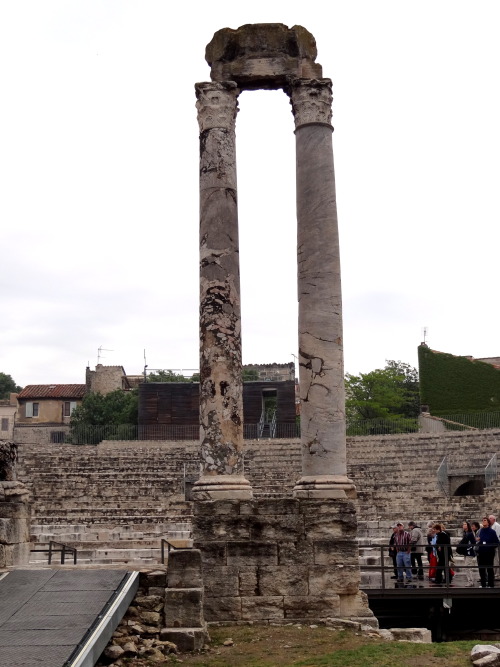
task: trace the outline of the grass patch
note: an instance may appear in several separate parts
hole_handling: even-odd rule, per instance
[[[419,644],[404,642],[388,642],[372,635],[336,630],[322,627],[294,626],[238,626],[210,628],[212,642],[209,650],[200,654],[184,654],[179,657],[184,664],[202,667],[368,667],[393,667],[397,665],[404,667],[470,667],[470,650],[478,641],[466,641],[437,644]],[[228,638],[234,641],[232,647],[223,645]]]

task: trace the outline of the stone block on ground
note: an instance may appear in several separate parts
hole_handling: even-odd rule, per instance
[[[164,610],[165,614],[165,627],[189,628],[203,627],[204,623],[203,612],[203,589],[166,589]]]
[[[206,628],[164,628],[160,630],[160,640],[171,642],[177,646],[178,650],[184,652],[201,650],[205,644],[209,642],[210,638]]]
[[[390,628],[389,630],[392,634],[395,640],[401,640],[419,643],[432,643],[431,631],[425,628]]]

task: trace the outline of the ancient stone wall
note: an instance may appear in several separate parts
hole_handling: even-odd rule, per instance
[[[370,624],[373,620],[363,594],[359,592],[359,574],[355,508],[351,500],[339,499],[335,501],[290,499],[239,501],[235,500],[196,502],[194,506],[193,532],[194,544],[201,551],[205,592],[204,609],[207,622],[234,621],[312,622],[333,618],[360,617]]]
[[[45,426],[34,426],[34,427],[15,425],[13,431],[13,439],[17,444],[38,445],[46,445],[51,444],[54,437],[62,439],[70,430],[70,425],[56,424],[55,425]],[[62,435],[55,436],[51,435],[55,432]]]

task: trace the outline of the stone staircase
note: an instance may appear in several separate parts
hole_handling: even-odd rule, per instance
[[[192,509],[184,494],[184,481],[197,476],[198,443],[190,441],[162,443],[125,442],[103,443],[97,447],[89,446],[54,445],[49,446],[21,445],[19,475],[31,491],[33,502],[32,542],[39,547],[51,539],[77,546],[81,559],[96,562],[157,562],[161,537],[188,539]],[[464,519],[478,520],[486,513],[500,513],[500,485],[498,480],[480,496],[448,497],[439,487],[436,474],[443,457],[447,456],[454,471],[485,464],[500,447],[500,430],[472,433],[416,434],[353,438],[347,440],[348,474],[358,489],[357,507],[360,541],[369,539],[377,544],[387,544],[394,521],[419,520],[424,527],[428,520],[440,520],[449,528],[459,529]],[[255,498],[289,497],[301,472],[300,441],[270,439],[246,442],[245,474],[253,486]]]

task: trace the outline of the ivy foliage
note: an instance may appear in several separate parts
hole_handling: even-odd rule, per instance
[[[500,371],[490,364],[465,357],[455,356],[447,353],[435,352],[425,345],[421,345],[418,350],[421,400],[422,404],[428,406],[431,414],[436,416],[458,414],[483,411],[490,412],[500,412]]]

